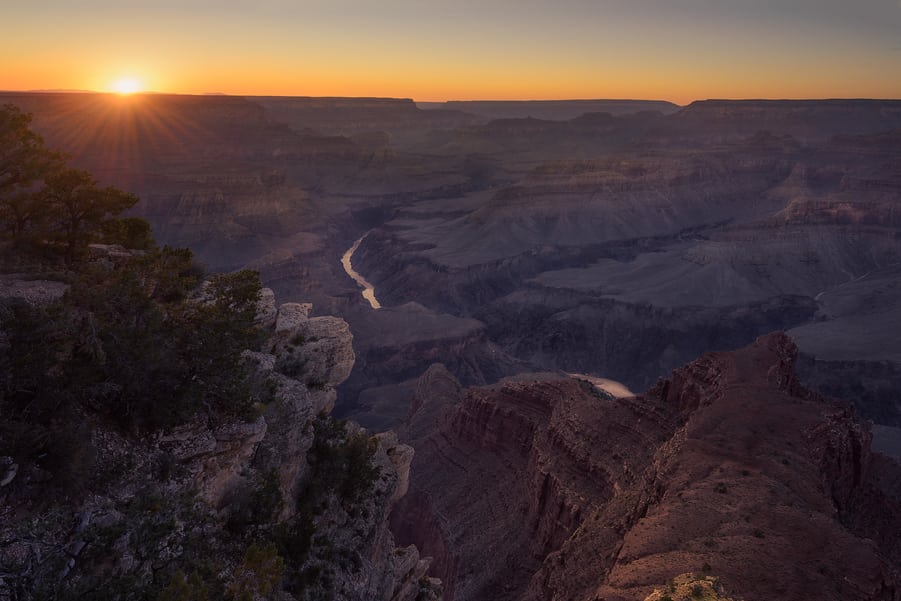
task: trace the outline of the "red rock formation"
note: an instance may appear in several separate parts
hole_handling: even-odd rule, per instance
[[[675,577],[689,572],[716,575],[731,597],[747,599],[901,599],[901,577],[899,573],[901,513],[898,497],[899,467],[870,452],[870,431],[845,407],[802,389],[793,371],[797,348],[782,333],[765,336],[741,351],[709,354],[681,369],[640,397],[616,400],[602,396],[586,383],[573,380],[546,380],[471,390],[458,405],[446,408],[436,432],[417,435],[410,493],[392,520],[401,542],[417,542],[426,554],[436,555],[435,570],[445,581],[446,599],[574,599],[612,600],[643,599]]]

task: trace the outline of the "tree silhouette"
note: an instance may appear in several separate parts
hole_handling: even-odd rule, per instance
[[[24,113],[14,105],[7,104],[0,107],[0,221],[15,241],[21,241],[31,229],[35,229],[45,215],[45,199],[40,192],[41,182],[47,174],[61,169],[63,165],[63,155],[49,150],[39,135],[30,129],[31,115]]]
[[[32,117],[13,105],[0,106],[0,232],[22,250],[28,250],[21,243],[27,240],[51,249],[62,249],[66,263],[71,266],[92,240],[121,243],[131,248],[149,249],[153,244],[149,223],[139,218],[116,219],[122,212],[138,202],[137,196],[112,187],[101,187],[89,172],[66,167],[64,155],[48,149],[40,136],[30,128]]]
[[[65,169],[46,177],[46,186],[42,193],[47,202],[47,208],[55,222],[52,227],[65,245],[65,258],[67,263],[71,263],[76,257],[78,252],[91,241],[99,238],[104,223],[117,217],[120,213],[136,204],[138,199],[135,195],[110,187],[99,188],[97,180],[88,172],[74,169]]]

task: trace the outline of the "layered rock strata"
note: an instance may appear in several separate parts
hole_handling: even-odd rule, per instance
[[[798,349],[782,333],[765,336],[738,352],[708,354],[675,372],[643,395],[622,399],[608,398],[584,381],[552,379],[511,382],[470,391],[457,401],[434,372],[425,381],[441,382],[443,407],[430,407],[426,393],[417,408],[430,417],[409,432],[417,454],[413,464],[410,492],[391,517],[398,537],[435,556],[434,573],[445,579],[447,599],[641,600],[690,574],[715,577],[721,594],[744,599],[900,599],[901,509],[896,483],[901,472],[898,464],[870,450],[871,434],[847,406],[802,389],[793,371]]]

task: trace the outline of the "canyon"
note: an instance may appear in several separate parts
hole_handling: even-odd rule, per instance
[[[901,542],[896,525],[901,517],[898,490],[901,465],[870,450],[871,430],[856,420],[850,407],[803,389],[793,371],[798,350],[786,334],[769,334],[737,352],[708,354],[676,371],[643,394],[619,399],[599,392],[586,381],[549,375],[510,379],[492,386],[462,390],[443,367],[429,370],[416,390],[417,403],[401,433],[416,448],[409,492],[391,516],[400,541],[414,543],[430,557],[445,586],[445,599],[644,599],[682,573],[715,576],[729,594],[741,599],[897,599],[901,592]]]
[[[391,513],[396,538],[433,558],[429,574],[443,581],[444,599],[638,599],[663,597],[670,581],[699,582],[708,576],[735,598],[898,599],[898,443],[901,425],[901,100],[699,101],[684,107],[651,101],[468,102],[416,103],[412,100],[1,93],[0,102],[20,105],[49,144],[71,154],[73,163],[142,198],[132,213],[148,219],[161,243],[190,247],[214,271],[254,268],[279,300],[312,304],[311,317],[339,316],[353,334],[354,363],[336,390],[334,412],[374,431],[397,430],[400,442],[415,449],[407,493]],[[640,395],[607,393],[593,384],[606,379]]]

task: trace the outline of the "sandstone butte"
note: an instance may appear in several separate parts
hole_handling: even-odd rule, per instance
[[[803,389],[793,371],[798,349],[787,335],[775,332],[736,352],[705,354],[638,397],[614,399],[600,393],[585,381],[558,379],[509,382],[464,392],[441,367],[433,367],[421,379],[403,437],[416,448],[409,493],[393,511],[393,526],[401,544],[416,543],[424,555],[434,556],[433,573],[445,582],[445,599],[501,599],[613,601],[692,598],[891,600],[901,599],[901,469],[893,460],[871,451],[870,426],[859,421],[848,406]]]

